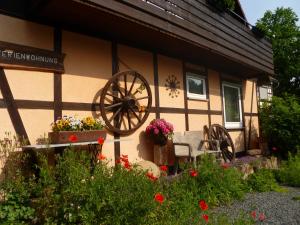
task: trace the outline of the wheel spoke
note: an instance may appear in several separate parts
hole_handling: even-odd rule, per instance
[[[119,106],[123,104],[121,101],[120,103],[117,103],[104,107],[105,111],[106,110]]]
[[[129,108],[137,119],[138,119],[139,122],[141,122],[141,120],[132,107],[132,106],[129,105]]]
[[[145,97],[140,97],[135,99],[136,101],[145,99],[149,99],[149,96],[143,96]]]
[[[122,110],[121,115],[121,117],[120,115],[116,124],[116,127],[120,129],[121,125],[124,112]]]
[[[109,120],[109,122],[110,122],[115,119],[115,118],[121,111],[123,107],[120,107],[113,115]]]
[[[128,110],[127,109],[127,114],[128,124],[128,128],[131,129],[131,118]]]
[[[110,96],[114,98],[117,98],[119,100],[123,100],[121,98],[115,95],[111,94],[107,92],[106,95]]]
[[[125,72],[124,77],[124,82],[125,92],[125,96],[127,96],[127,75]]]
[[[122,98],[124,98],[124,95],[121,90],[117,82],[115,80],[114,82],[114,86],[121,95]],[[113,89],[114,89],[114,88],[113,87]]]
[[[130,95],[134,85],[137,78],[137,77],[136,73],[135,75],[130,88],[128,92],[128,95]]]

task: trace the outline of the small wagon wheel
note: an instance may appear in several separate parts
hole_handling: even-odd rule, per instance
[[[125,71],[116,74],[110,79],[104,87],[102,91],[100,101],[100,105],[101,115],[108,129],[113,132],[123,135],[130,134],[136,130],[145,122],[149,115],[152,104],[152,96],[150,87],[148,83],[144,77],[135,71]]]
[[[229,133],[228,132],[225,127],[222,126],[217,124],[214,124],[210,126],[209,131],[209,140],[216,141],[218,141],[220,146],[220,149],[222,153],[222,155],[225,161],[233,161],[235,158],[235,148],[232,140]],[[212,146],[214,150],[217,150],[217,146],[215,145]]]

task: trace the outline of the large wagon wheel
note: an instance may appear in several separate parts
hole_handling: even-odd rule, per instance
[[[233,161],[235,158],[235,148],[232,140],[229,133],[228,132],[223,126],[216,124],[214,124],[210,126],[209,131],[209,140],[216,141],[220,142],[219,143],[220,149],[222,153],[222,155],[225,161]],[[217,150],[217,146],[215,145],[214,145],[211,147],[215,150]]]
[[[100,105],[101,115],[108,129],[113,132],[123,135],[129,134],[133,132],[139,128],[146,120],[149,115],[152,104],[152,96],[150,87],[148,83],[144,77],[135,71],[125,71],[116,74],[110,79],[104,87],[102,91],[100,101]]]

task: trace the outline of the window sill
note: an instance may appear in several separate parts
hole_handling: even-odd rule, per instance
[[[235,128],[226,128],[229,132],[232,131],[244,131],[245,129],[245,127],[237,127]]]
[[[203,98],[189,97],[187,97],[187,100],[194,101],[198,101],[209,102],[209,99]]]

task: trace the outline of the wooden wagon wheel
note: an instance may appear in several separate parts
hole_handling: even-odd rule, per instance
[[[123,135],[129,134],[133,132],[139,128],[146,120],[149,115],[152,104],[152,96],[150,87],[148,83],[144,77],[135,71],[125,71],[116,74],[110,79],[104,87],[101,94],[100,103],[100,107],[101,115],[108,129],[113,132]]]
[[[220,149],[222,153],[222,155],[225,161],[231,161],[235,159],[235,148],[232,140],[229,133],[228,132],[225,127],[222,126],[217,124],[214,124],[210,126],[209,131],[209,140],[216,141],[218,141],[220,146]],[[217,150],[217,147],[218,146],[214,145],[212,146],[214,150]]]

